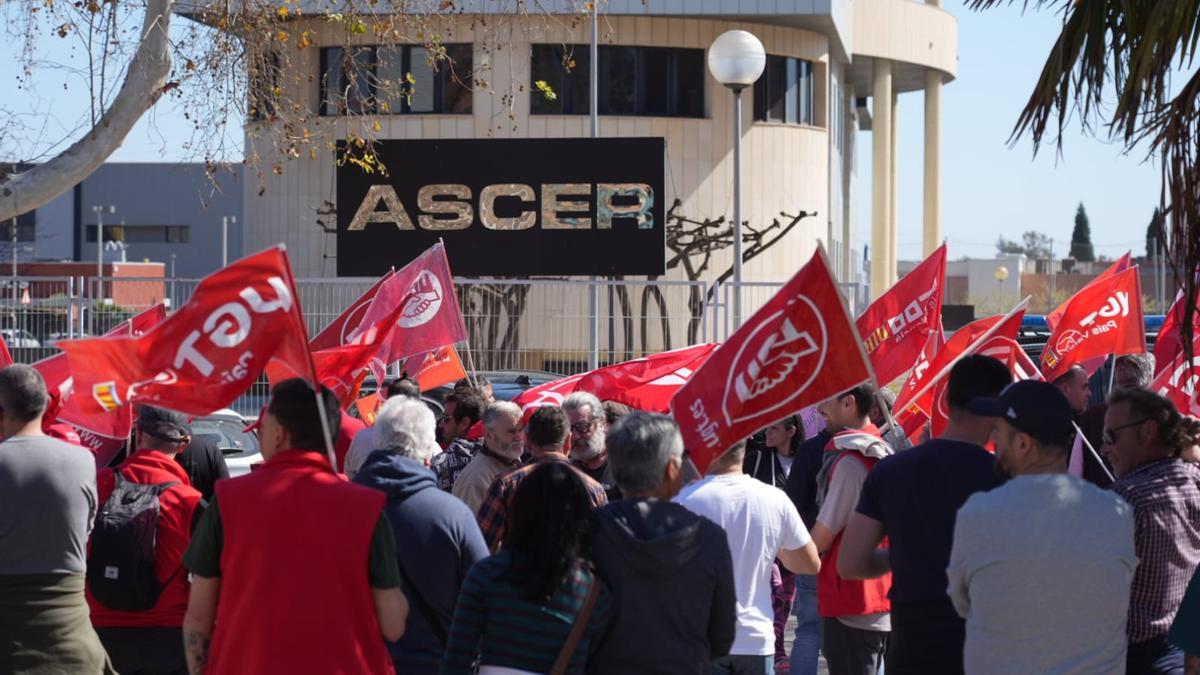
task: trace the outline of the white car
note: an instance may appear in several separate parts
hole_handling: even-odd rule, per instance
[[[41,347],[40,342],[28,331],[24,329],[13,329],[0,329],[0,334],[9,348],[37,348]]]
[[[235,477],[249,473],[252,465],[262,461],[258,436],[252,431],[244,431],[249,421],[231,409],[222,409],[211,414],[193,419],[191,425],[193,439],[205,438],[214,442],[222,452],[231,477]]]

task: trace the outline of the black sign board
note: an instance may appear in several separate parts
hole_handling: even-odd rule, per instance
[[[507,139],[383,140],[377,148],[389,175],[367,174],[349,162],[337,169],[337,271],[339,276],[377,276],[408,262],[440,238],[444,240],[453,274],[465,276],[607,275],[651,275],[665,273],[664,146],[663,138],[607,138],[599,139]]]

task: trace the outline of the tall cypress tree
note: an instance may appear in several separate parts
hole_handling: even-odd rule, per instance
[[[1077,210],[1070,248],[1070,256],[1079,262],[1091,262],[1095,260],[1094,250],[1090,236],[1090,226],[1086,212],[1082,203],[1080,203]]]
[[[1155,256],[1156,247],[1164,256],[1166,252],[1164,226],[1165,228],[1165,222],[1161,211],[1156,207],[1153,213],[1152,218],[1147,228],[1146,237],[1146,255],[1147,259],[1153,259]]]

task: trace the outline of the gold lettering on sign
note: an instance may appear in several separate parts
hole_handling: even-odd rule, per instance
[[[444,231],[467,229],[473,223],[474,211],[470,201],[472,192],[468,186],[459,184],[434,184],[421,187],[418,194],[418,208],[426,214],[435,215],[419,215],[418,222],[422,229]],[[441,219],[434,217],[439,214],[456,215],[454,219]],[[438,197],[451,197],[455,199],[434,199]]]
[[[400,201],[393,187],[389,185],[371,185],[348,227],[348,231],[362,231],[368,223],[383,222],[390,222],[395,224],[399,230],[415,230],[413,223]],[[385,210],[376,210],[381,200],[385,206]]]
[[[541,212],[543,229],[591,229],[591,217],[573,217],[559,218],[558,213],[585,213],[590,211],[588,201],[559,201],[560,196],[588,196],[592,193],[590,184],[543,184],[542,189]]]
[[[517,198],[525,203],[534,203],[536,199],[536,194],[533,188],[527,185],[510,183],[507,184],[488,185],[481,190],[479,201],[480,219],[484,227],[493,230],[511,231],[528,229],[534,226],[536,222],[536,211],[529,209],[523,210],[519,216],[508,218],[495,216],[495,199],[503,197]]]
[[[652,211],[654,204],[654,192],[650,185],[639,183],[602,183],[597,185],[597,229],[611,229],[613,218],[622,217],[634,218],[638,229],[654,229],[654,223]],[[628,205],[613,205],[614,197],[634,197],[638,200],[636,204]]]

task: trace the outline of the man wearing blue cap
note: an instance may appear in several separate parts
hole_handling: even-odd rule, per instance
[[[973,414],[995,417],[996,468],[1012,479],[996,489],[971,496],[958,512],[948,573],[948,593],[958,613],[966,619],[965,671],[972,674],[1056,672],[1125,673],[1126,629],[1130,586],[1136,564],[1133,511],[1121,498],[1066,473],[1074,432],[1070,406],[1062,393],[1052,385],[1035,380],[1009,384],[996,399],[975,399],[968,406]]]

